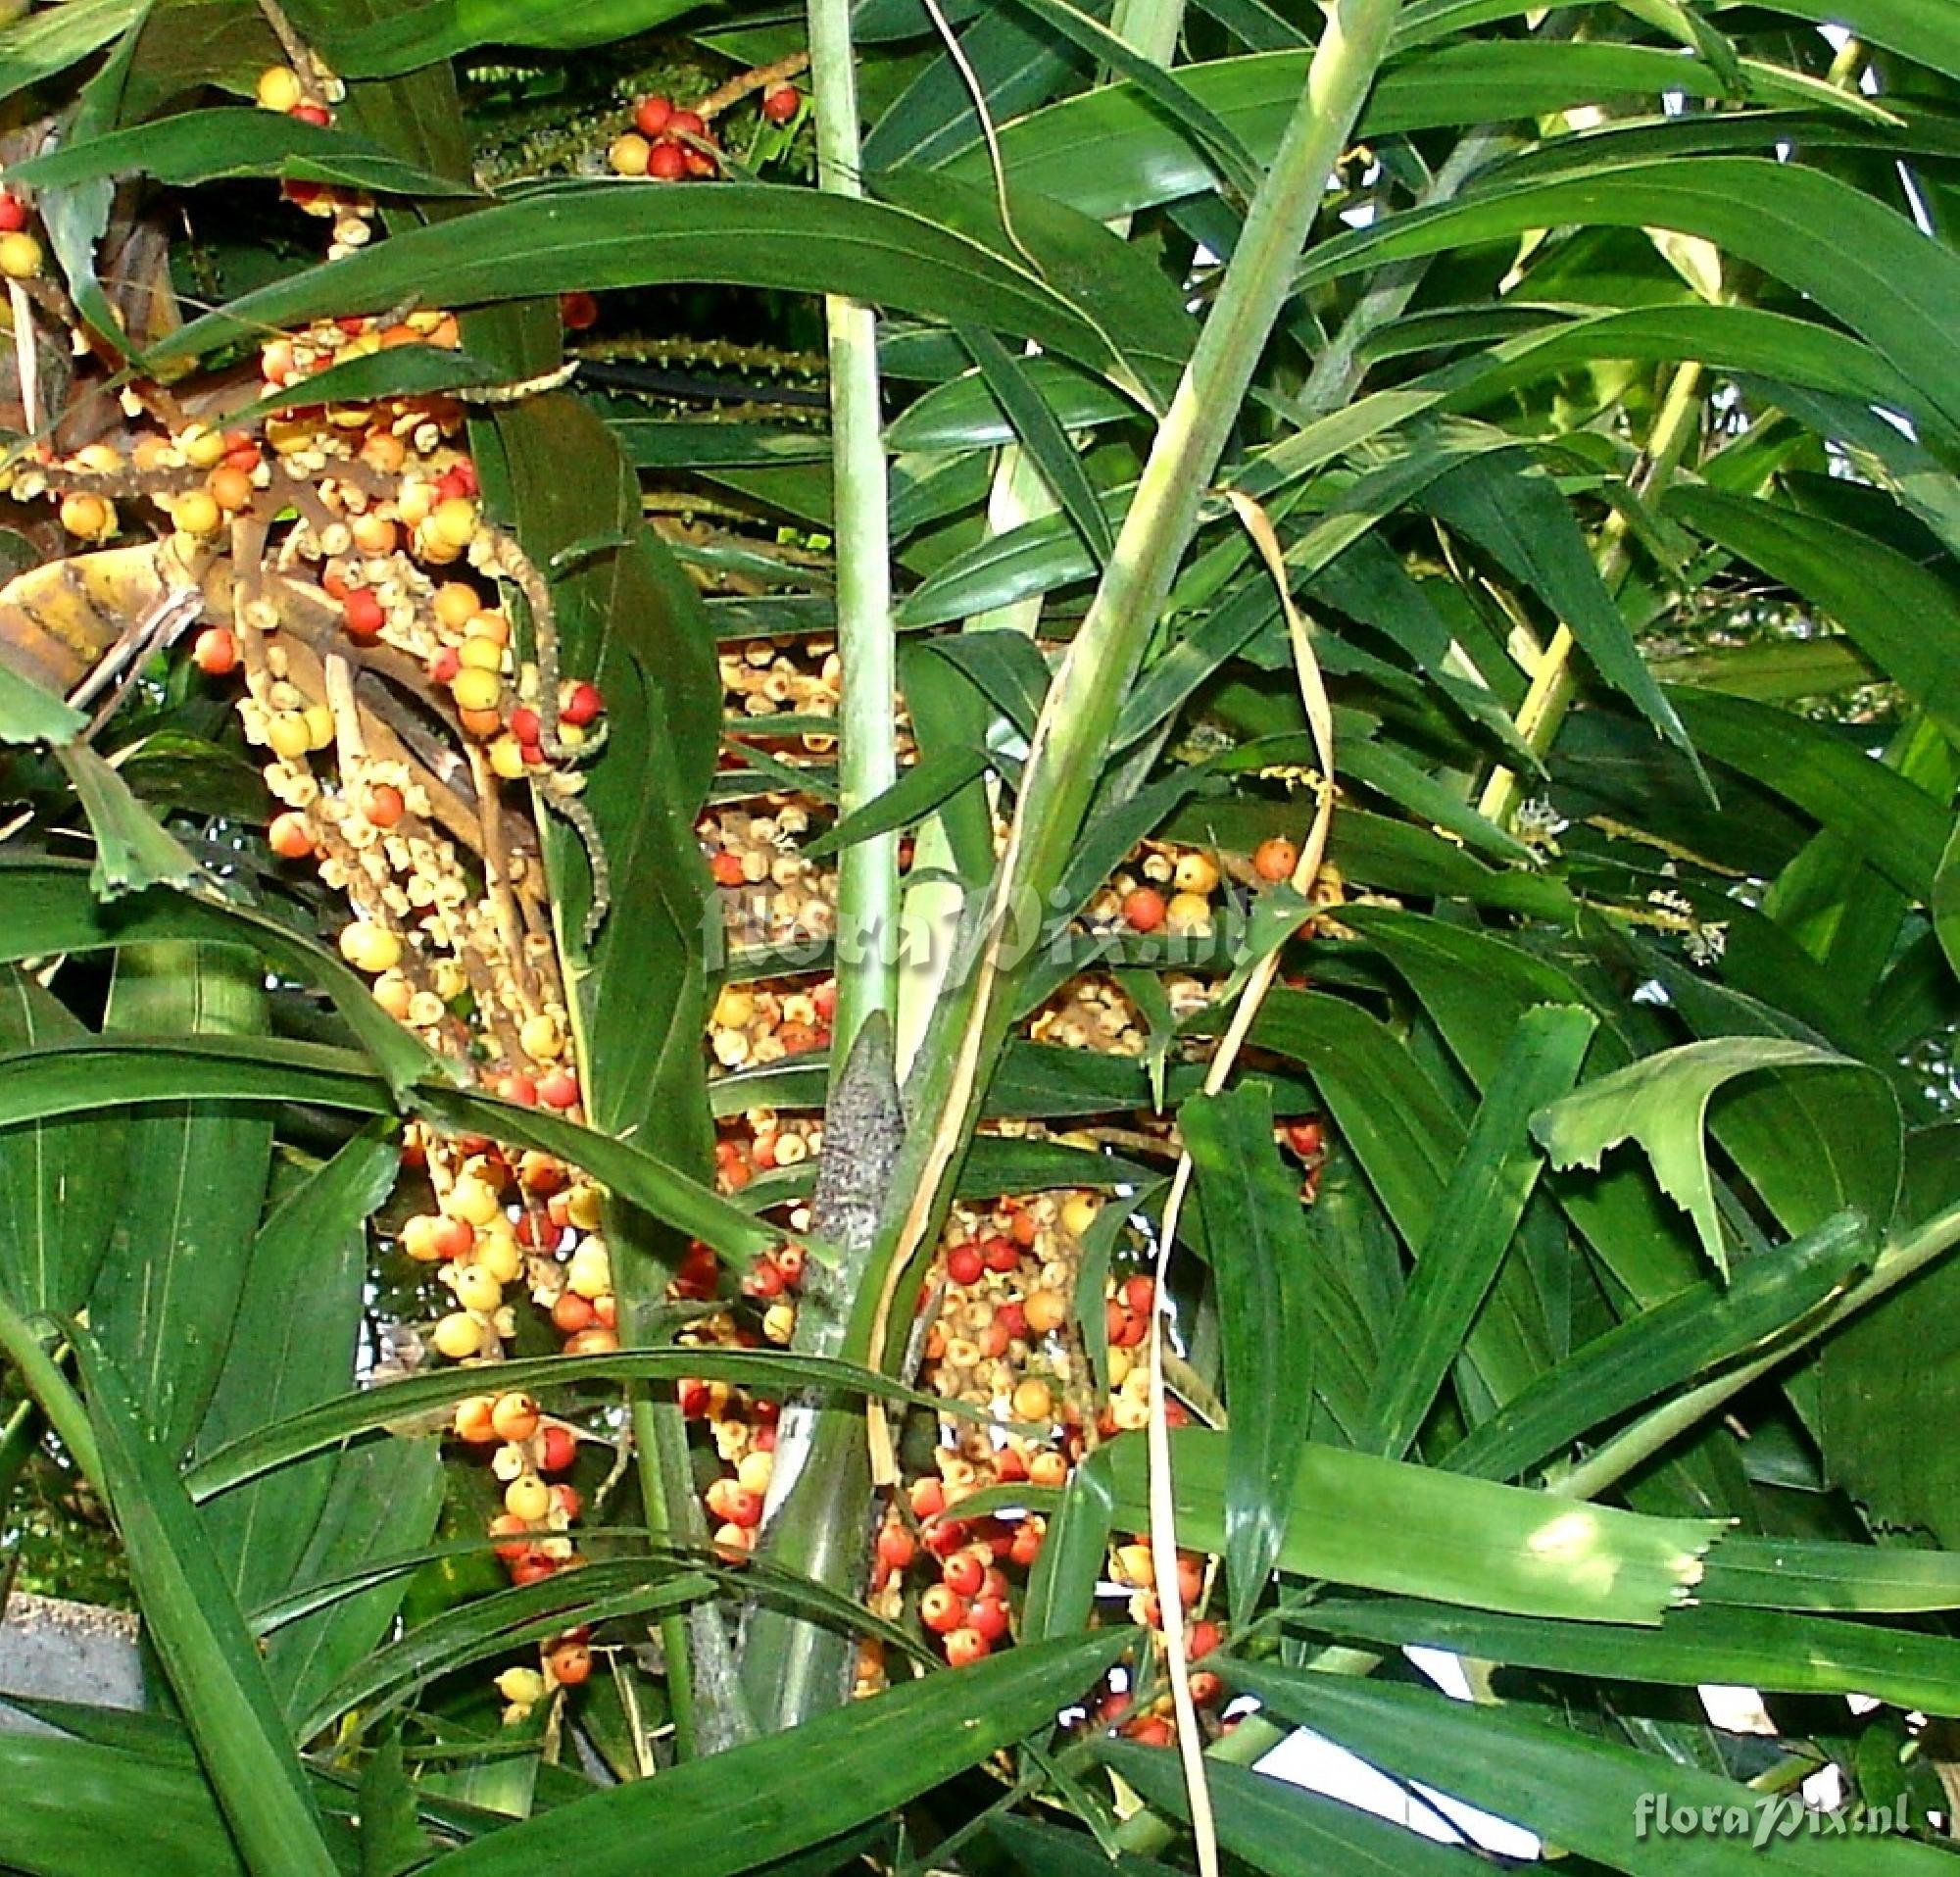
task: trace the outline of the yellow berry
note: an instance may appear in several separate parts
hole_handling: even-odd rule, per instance
[[[608,159],[611,168],[619,174],[636,177],[645,175],[648,171],[652,148],[647,139],[635,133],[628,132],[615,139],[609,148]]]
[[[1089,1230],[1100,1210],[1097,1204],[1085,1196],[1077,1195],[1064,1202],[1060,1211],[1060,1222],[1064,1230],[1071,1235],[1079,1238]]]
[[[1173,934],[1192,934],[1209,931],[1212,921],[1212,909],[1208,899],[1198,892],[1178,892],[1169,901],[1166,914],[1167,928]]]
[[[204,536],[215,533],[220,522],[220,511],[215,498],[206,490],[194,490],[179,496],[173,505],[172,519],[178,529],[191,535]]]
[[[1052,1419],[1054,1408],[1053,1393],[1047,1381],[1037,1376],[1031,1376],[1022,1380],[1013,1391],[1011,1408],[1014,1418],[1031,1422],[1043,1422]]]
[[[349,963],[358,969],[378,974],[392,969],[399,964],[402,955],[401,940],[386,927],[356,919],[342,929],[339,938],[339,948]]]
[[[458,651],[461,668],[501,672],[504,660],[502,647],[488,638],[474,637],[466,639]]]
[[[574,1186],[567,1198],[567,1215],[572,1225],[579,1229],[588,1231],[596,1229],[601,1221],[603,1210],[603,1195],[600,1188],[590,1183]]]
[[[507,1511],[529,1522],[544,1518],[551,1508],[551,1491],[537,1474],[526,1472],[511,1482],[505,1491],[504,1504]]]
[[[452,692],[459,709],[468,712],[493,712],[501,700],[503,689],[498,673],[473,667],[466,667],[459,671],[451,686]]]
[[[480,1353],[483,1340],[483,1326],[477,1318],[465,1311],[460,1310],[444,1316],[435,1324],[430,1334],[430,1339],[438,1353],[451,1359],[460,1360]]]
[[[101,497],[93,494],[73,494],[62,500],[60,518],[65,530],[80,539],[92,541],[106,539],[117,530],[114,508]],[[4,258],[0,256],[0,266],[4,266]]]
[[[0,236],[0,272],[13,279],[25,279],[40,274],[43,259],[42,250],[37,240],[26,232],[15,231]]]
[[[308,750],[319,750],[328,747],[334,740],[334,721],[330,710],[324,705],[307,706],[302,715],[308,740]]]
[[[495,1685],[505,1700],[514,1705],[527,1708],[535,1705],[545,1698],[547,1690],[543,1677],[538,1671],[530,1668],[520,1667],[507,1670],[496,1677]]]
[[[766,1494],[772,1476],[773,1464],[773,1453],[758,1449],[745,1456],[737,1469],[737,1482],[743,1489],[760,1495]]]
[[[565,1040],[562,1026],[550,1013],[541,1013],[528,1017],[520,1027],[519,1036],[520,1047],[532,1060],[542,1062],[556,1059],[563,1051]]]
[[[1206,854],[1192,852],[1184,855],[1177,861],[1174,870],[1174,882],[1179,891],[1203,896],[1208,895],[1216,889],[1220,878],[1217,866]]]
[[[526,768],[521,747],[514,736],[504,735],[496,738],[489,746],[488,755],[493,772],[504,780],[515,780],[521,778]]]
[[[452,631],[461,630],[481,608],[481,600],[475,589],[466,583],[452,581],[437,587],[430,605],[438,621]]]
[[[579,1244],[568,1262],[566,1280],[569,1289],[590,1300],[612,1292],[612,1286],[609,1252],[604,1240],[590,1236]]]
[[[195,468],[208,469],[216,468],[226,454],[225,440],[220,432],[209,429],[200,428],[186,431],[177,439],[179,448],[187,464]]]
[[[494,1311],[502,1303],[502,1283],[480,1263],[458,1268],[455,1273],[454,1290],[457,1301],[464,1309],[487,1314]]]
[[[507,1220],[500,1217],[483,1228],[475,1250],[476,1264],[500,1283],[507,1285],[516,1280],[523,1267],[522,1255]]]
[[[292,761],[306,754],[313,747],[310,730],[303,713],[283,710],[270,716],[267,723],[266,742],[274,754],[283,760]]]
[[[278,113],[287,113],[304,100],[304,90],[298,74],[287,66],[272,66],[260,73],[256,87],[257,102],[262,108]]]
[[[446,1210],[474,1226],[483,1227],[501,1214],[501,1208],[495,1191],[488,1182],[474,1174],[464,1174],[455,1181],[446,1204]]]
[[[468,545],[477,528],[477,511],[474,503],[465,497],[452,497],[438,503],[428,518],[427,526],[432,537],[446,546],[461,549]]]

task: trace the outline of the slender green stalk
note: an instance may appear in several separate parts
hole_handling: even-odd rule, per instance
[[[1366,371],[1357,355],[1365,340],[1401,317],[1432,264],[1432,257],[1414,257],[1383,267],[1346,316],[1330,343],[1317,359],[1296,402],[1316,418],[1347,406]],[[1486,124],[1467,131],[1410,207],[1429,208],[1453,200],[1471,176],[1498,155],[1515,146],[1518,140]]]
[[[46,1423],[44,1415],[35,1402],[27,1400],[20,1404],[0,1434],[0,1522],[4,1522],[5,1508],[23,1470],[36,1449]]]
[[[862,303],[832,295],[825,300],[832,425],[838,645],[843,676],[840,712],[839,813],[848,814],[887,791],[898,779],[895,737],[896,639],[892,621],[887,470],[883,445],[875,313]],[[894,1013],[898,999],[899,835],[895,831],[855,844],[839,860],[837,998],[831,1062],[840,1068],[863,1020],[874,1012]],[[848,197],[862,194],[858,109],[849,0],[809,0],[808,25],[819,189]]]
[[[1103,767],[1115,722],[1197,526],[1200,506],[1256,366],[1291,288],[1292,275],[1336,165],[1387,46],[1398,0],[1340,0],[1330,18],[1268,174],[1252,203],[1211,312],[1157,436],[1087,617],[1051,685],[1025,770],[1017,813],[987,917],[975,926],[915,1075],[915,1122],[896,1183],[899,1212],[880,1250],[889,1267],[883,1287],[855,1314],[846,1354],[881,1361],[901,1275],[942,1203],[948,1175],[962,1152],[1013,1010],[1001,982],[1028,961]]]
[[[0,1353],[13,1364],[24,1388],[45,1415],[82,1475],[100,1489],[103,1479],[101,1456],[85,1408],[55,1358],[29,1322],[0,1296]]]
[[[1643,470],[1635,475],[1636,492],[1644,498],[1663,489],[1679,466],[1688,446],[1698,433],[1702,407],[1703,366],[1690,360],[1677,367],[1650,434]],[[1537,671],[1515,719],[1520,738],[1539,756],[1550,749],[1576,695],[1577,685],[1571,664],[1576,642],[1569,628],[1561,622],[1540,658]],[[1615,509],[1600,531],[1598,554],[1599,571],[1610,592],[1617,590],[1631,564],[1628,524],[1623,512]],[[1500,766],[1490,776],[1478,805],[1481,815],[1502,826],[1516,806],[1521,787],[1516,772]]]
[[[917,953],[903,965],[899,994],[898,1069],[902,1082],[908,1073],[951,964],[964,898],[961,887],[948,878],[917,879],[905,895],[906,929],[918,937]],[[986,519],[987,535],[997,537],[1028,521],[1058,512],[1058,503],[1034,465],[1016,443],[1001,450],[993,475]],[[1111,31],[1144,57],[1167,68],[1173,61],[1185,12],[1185,0],[1118,0],[1111,17]],[[1037,596],[973,616],[962,622],[963,631],[1010,630],[1033,638],[1044,602]],[[919,830],[913,872],[949,873],[954,860],[941,818],[935,815]],[[1131,219],[1126,216],[1108,224],[1115,233],[1127,236]],[[990,800],[999,786],[989,778]]]
[[[1560,1497],[1592,1498],[1707,1417],[1714,1410],[1784,1362],[1793,1353],[1864,1309],[1927,1267],[1960,1241],[1960,1205],[1945,1209],[1901,1237],[1889,1238],[1868,1274],[1799,1333],[1751,1361],[1680,1394],[1634,1424],[1548,1489]]]

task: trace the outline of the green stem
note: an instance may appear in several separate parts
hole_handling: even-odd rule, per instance
[[[655,1542],[671,1535],[661,1456],[656,1405],[637,1387],[629,1392],[631,1432],[635,1448],[634,1457],[647,1530]],[[692,1758],[698,1751],[692,1666],[685,1616],[678,1612],[662,1617],[659,1627],[666,1670],[667,1699],[674,1731],[674,1748],[676,1760]]]
[[[1643,468],[1633,478],[1635,493],[1645,498],[1664,490],[1700,427],[1703,366],[1691,360],[1676,368],[1650,435]],[[1571,662],[1576,643],[1568,627],[1561,622],[1543,654],[1515,722],[1521,739],[1541,757],[1553,745],[1578,688]],[[1616,509],[1608,518],[1599,535],[1597,566],[1608,590],[1616,593],[1631,565],[1630,528],[1623,511]],[[1515,771],[1499,766],[1490,777],[1478,806],[1481,814],[1502,826],[1517,806],[1521,786]]]
[[[843,678],[840,710],[839,813],[845,815],[892,788],[898,777],[895,735],[896,637],[892,622],[887,471],[883,445],[875,314],[867,305],[832,295],[825,300],[832,424],[838,643]],[[895,1012],[898,982],[899,841],[896,831],[854,844],[841,855],[837,911],[837,1000],[830,1062],[840,1069],[862,1021],[874,1012]],[[819,189],[853,198],[862,194],[859,120],[849,0],[808,0],[808,30]]]
[[[0,1524],[4,1524],[5,1509],[24,1468],[37,1448],[46,1423],[44,1414],[35,1402],[31,1399],[21,1402],[0,1434]]]
[[[1317,418],[1347,406],[1366,371],[1357,355],[1367,338],[1401,317],[1431,266],[1431,257],[1416,257],[1384,266],[1348,312],[1328,346],[1316,360],[1297,401],[1305,413]],[[1429,208],[1453,200],[1472,175],[1494,158],[1516,145],[1516,139],[1487,124],[1469,129],[1410,207]]]
[[[1114,725],[1197,526],[1200,508],[1270,333],[1290,293],[1293,274],[1335,166],[1386,49],[1399,0],[1338,0],[1266,179],[1254,197],[1214,304],[1156,438],[1089,611],[1049,689],[1026,766],[1014,829],[986,919],[973,929],[915,1069],[914,1122],[896,1181],[896,1210],[845,1348],[853,1358],[882,1362],[879,1325],[906,1322],[902,1295],[890,1310],[881,1304],[880,1265],[923,1241],[914,1227],[943,1205],[948,1180],[977,1116],[988,1073],[1013,1016],[1009,986],[1019,964],[1032,962],[1041,925],[1103,769]]]
[[[1631,1426],[1548,1489],[1560,1497],[1585,1499],[1596,1496],[1789,1358],[1792,1353],[1858,1313],[1926,1267],[1960,1241],[1960,1205],[1940,1211],[1902,1238],[1888,1240],[1870,1272],[1797,1335],[1751,1361],[1680,1394]]]
[[[14,1366],[24,1387],[50,1422],[83,1477],[100,1489],[103,1481],[101,1457],[85,1408],[55,1358],[27,1320],[0,1296],[0,1351]]]

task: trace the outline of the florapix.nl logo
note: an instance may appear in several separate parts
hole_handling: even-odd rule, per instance
[[[1907,1797],[1902,1794],[1889,1804],[1865,1805],[1857,1809],[1814,1807],[1797,1795],[1766,1795],[1745,1803],[1688,1803],[1663,1793],[1644,1793],[1636,1798],[1632,1832],[1637,1841],[1669,1836],[1740,1840],[1758,1849],[1795,1837],[1867,1837],[1904,1834],[1910,1827]]]

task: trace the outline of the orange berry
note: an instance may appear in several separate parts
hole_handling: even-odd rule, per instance
[[[193,645],[193,660],[201,670],[211,676],[226,676],[238,667],[239,655],[236,638],[228,628],[217,626],[208,628],[199,634]]]
[[[491,1412],[492,1423],[497,1437],[508,1442],[518,1443],[526,1441],[536,1432],[540,1419],[538,1406],[534,1400],[522,1392],[511,1391],[498,1396],[493,1403]]]
[[[1140,887],[1125,895],[1120,908],[1122,919],[1139,933],[1150,933],[1163,924],[1166,914],[1166,907],[1162,896],[1152,888]]]
[[[1255,852],[1253,858],[1254,871],[1264,880],[1275,883],[1290,879],[1298,865],[1298,854],[1296,845],[1283,837],[1273,837],[1262,843]]]
[[[269,827],[268,840],[274,853],[283,859],[298,860],[311,857],[315,844],[304,815],[288,811],[275,817]]]

